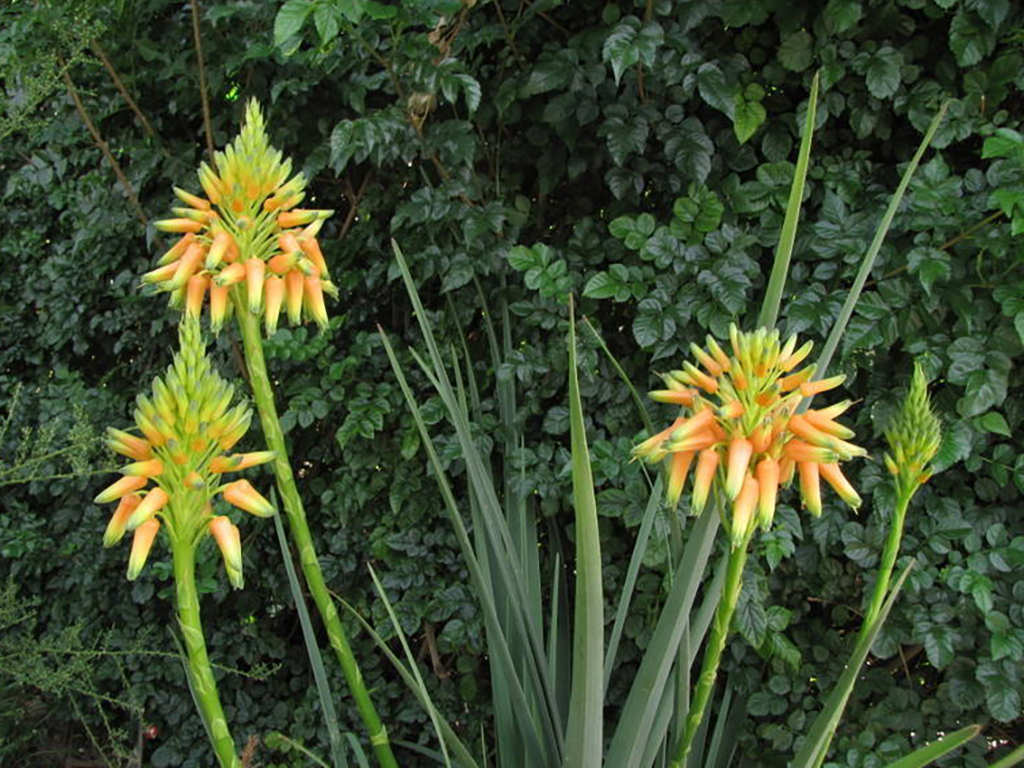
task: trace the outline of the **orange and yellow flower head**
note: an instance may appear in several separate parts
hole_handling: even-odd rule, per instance
[[[156,222],[157,229],[182,236],[163,256],[156,268],[143,276],[143,281],[170,293],[170,305],[183,309],[187,315],[199,317],[208,296],[211,327],[218,332],[233,308],[263,316],[267,336],[274,334],[282,307],[287,304],[290,322],[296,324],[311,318],[322,328],[329,322],[323,295],[338,296],[316,237],[322,224],[334,211],[297,208],[304,198],[305,180],[301,173],[291,174],[291,161],[270,146],[259,104],[254,99],[247,104],[242,130],[233,143],[214,156],[213,166],[202,163],[197,174],[206,198],[175,187],[175,194],[185,206],[172,209],[177,217]]]
[[[669,427],[634,447],[632,456],[653,462],[669,459],[667,493],[669,504],[677,505],[692,466],[691,514],[700,514],[713,493],[723,501],[723,521],[735,547],[750,537],[758,524],[766,531],[772,523],[779,486],[798,476],[803,504],[814,516],[821,515],[820,479],[824,478],[847,504],[856,509],[862,500],[841,471],[839,463],[867,452],[848,441],[854,433],[836,420],[851,404],[848,400],[831,406],[797,413],[800,401],[840,385],[842,375],[815,381],[813,365],[795,371],[812,349],[810,341],[797,349],[796,336],[781,344],[778,331],[763,329],[747,333],[730,326],[731,356],[709,335],[706,349],[690,344],[695,363],[686,361],[680,369],[662,375],[666,388],[649,393],[655,401],[679,405],[683,412]]]
[[[139,394],[134,415],[140,435],[108,428],[108,447],[132,460],[120,469],[121,477],[94,497],[96,503],[119,502],[104,533],[104,547],[118,543],[128,531],[134,535],[127,577],[132,580],[140,573],[161,527],[174,539],[195,545],[209,532],[222,550],[230,581],[237,589],[243,586],[238,532],[226,517],[214,516],[211,501],[217,495],[240,509],[262,517],[274,514],[271,504],[246,480],[224,481],[223,475],[274,460],[275,453],[267,451],[242,454],[228,453],[248,429],[252,413],[244,402],[231,406],[235,390],[211,366],[196,318],[185,316],[180,327],[180,349],[163,377],[155,378],[151,394]]]

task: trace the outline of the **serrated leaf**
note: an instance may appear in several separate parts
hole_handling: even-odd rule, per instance
[[[830,0],[825,9],[824,16],[826,22],[836,33],[840,34],[855,26],[862,16],[862,3],[858,0]]]
[[[633,118],[626,120],[619,118],[610,118],[605,122],[604,129],[607,146],[615,165],[622,165],[627,157],[634,153],[641,155],[649,133],[649,129],[647,121],[641,118]]]
[[[1002,722],[1010,722],[1017,719],[1020,715],[1021,705],[1020,695],[1005,678],[999,682],[993,681],[987,686],[986,697],[986,702],[988,710],[993,717]]]
[[[953,52],[959,65],[964,68],[973,66],[979,62],[994,49],[996,42],[996,34],[974,13],[964,8],[960,8],[950,24],[949,31],[949,47]]]
[[[813,61],[813,38],[807,31],[802,29],[788,35],[780,44],[777,55],[782,66],[794,72],[800,72],[806,70]]]
[[[611,64],[616,85],[618,85],[622,74],[625,70],[639,62],[640,58],[640,50],[637,41],[637,21],[633,16],[628,18],[614,28],[606,39],[602,49],[602,61]]]
[[[337,37],[339,29],[339,23],[335,12],[332,7],[325,5],[317,5],[314,10],[314,23],[322,45],[332,42]]]
[[[742,96],[738,94],[733,117],[733,124],[734,132],[739,143],[744,144],[756,131],[766,119],[766,111],[759,101],[745,101]]]
[[[676,168],[688,178],[702,184],[710,173],[712,158],[714,154],[714,145],[705,132],[701,121],[693,116],[682,121],[665,142],[665,155],[672,160]]]
[[[967,417],[978,415],[993,407],[1001,405],[1006,396],[1007,388],[1007,378],[1005,374],[992,368],[987,367],[981,370],[974,371],[968,376],[965,394],[961,401],[962,406],[961,411]]]
[[[984,413],[978,420],[979,426],[983,429],[988,432],[999,434],[1009,437],[1011,434],[1009,427],[1004,416],[998,412],[993,412]]]
[[[870,59],[865,74],[865,80],[868,90],[877,99],[890,99],[898,89],[901,79],[902,55],[890,46],[882,46]]]
[[[702,99],[711,106],[732,118],[735,105],[736,86],[728,82],[724,74],[718,66],[711,62],[707,62],[698,68],[697,77],[698,90]]]
[[[937,669],[942,669],[948,665],[954,656],[953,639],[953,632],[951,628],[945,625],[937,624],[929,624],[922,638],[928,660]]]
[[[531,71],[527,80],[520,90],[520,96],[525,98],[561,88],[568,84],[571,77],[571,72],[566,62],[556,59],[541,59]]]
[[[275,45],[281,46],[299,32],[309,14],[313,9],[313,4],[311,0],[288,0],[279,10],[275,17],[274,28],[274,37]]]

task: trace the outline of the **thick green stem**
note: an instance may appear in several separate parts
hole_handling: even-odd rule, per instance
[[[251,386],[268,448],[276,453],[273,465],[280,494],[308,588],[324,622],[330,643],[336,654],[353,697],[368,734],[379,764],[383,768],[397,768],[397,763],[392,753],[387,732],[374,707],[330,594],[325,583],[294,477],[276,410],[273,392],[265,364],[258,318],[249,311],[244,300],[235,296],[235,311],[242,337]]]
[[[864,616],[858,638],[858,642],[865,636],[876,619],[885,600],[901,541],[906,511],[913,492],[902,494],[897,501],[891,525],[879,567],[870,604]]]
[[[221,768],[242,768],[222,709],[207,652],[201,626],[198,595],[195,582],[195,561],[194,548],[191,542],[172,541],[172,550],[177,599],[178,617],[187,652],[192,687],[195,700],[206,725],[209,737]]]
[[[686,727],[669,768],[682,768],[691,749],[693,741],[702,722],[705,710],[715,683],[721,658],[729,633],[732,618],[742,587],[742,576],[751,534],[747,534],[739,545],[731,551],[727,566],[726,579],[720,600],[715,614],[705,650],[700,674],[686,720]]]

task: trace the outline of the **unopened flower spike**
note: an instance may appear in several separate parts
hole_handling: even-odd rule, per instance
[[[683,412],[672,425],[634,447],[633,456],[649,462],[668,460],[668,502],[674,506],[681,497],[691,466],[695,467],[690,509],[693,514],[701,513],[712,491],[730,506],[722,519],[735,547],[744,543],[758,526],[767,531],[773,520],[779,486],[798,475],[803,505],[814,515],[821,515],[820,479],[824,479],[848,505],[856,509],[862,500],[841,471],[838,463],[867,453],[849,441],[855,433],[835,420],[850,405],[849,401],[799,414],[795,413],[802,398],[839,386],[842,376],[813,381],[814,366],[793,371],[811,353],[810,341],[799,347],[795,335],[782,343],[776,330],[761,329],[745,333],[732,325],[725,345],[708,336],[706,349],[691,344],[694,362],[684,362],[680,369],[661,376],[668,388],[650,393],[655,401],[681,406]]]
[[[234,391],[211,366],[197,320],[186,315],[180,327],[180,349],[164,376],[154,380],[151,396],[140,395],[135,413],[136,425],[143,436],[110,428],[106,443],[114,451],[132,460],[120,469],[122,476],[94,497],[95,503],[119,502],[104,534],[104,546],[114,546],[128,531],[134,534],[127,578],[137,578],[161,529],[176,541],[194,546],[209,532],[220,546],[231,582],[238,588],[242,585],[239,539],[224,522],[213,524],[212,498],[219,494],[232,505],[259,516],[274,514],[270,503],[245,479],[223,484],[223,475],[271,461],[276,455],[270,451],[236,454],[223,453],[242,437],[252,418],[247,405],[228,407]]]
[[[886,467],[893,476],[900,496],[911,495],[930,478],[932,471],[930,463],[938,451],[941,441],[941,430],[940,423],[932,408],[927,388],[927,382],[920,364],[916,364],[907,394],[898,413],[885,433],[891,452],[884,456]]]
[[[155,222],[158,230],[183,235],[161,258],[157,267],[143,276],[143,281],[170,293],[170,305],[181,308],[190,316],[199,317],[209,295],[211,328],[216,332],[222,327],[230,306],[262,317],[268,337],[276,331],[281,310],[284,306],[293,325],[312,318],[322,329],[329,322],[323,295],[338,296],[316,236],[323,222],[334,211],[297,208],[303,199],[306,181],[301,173],[291,174],[292,162],[270,146],[263,116],[256,100],[251,100],[246,107],[242,128],[234,142],[214,156],[213,166],[202,162],[197,176],[206,198],[174,186],[175,196],[188,207],[174,207],[175,218]]]

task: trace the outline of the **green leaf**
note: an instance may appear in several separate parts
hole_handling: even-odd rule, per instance
[[[1019,694],[1008,680],[1004,678],[1000,680],[990,680],[987,685],[986,702],[988,710],[994,718],[1002,722],[1011,722],[1017,719],[1021,713],[1021,702]]]
[[[611,64],[616,85],[618,85],[622,74],[625,70],[639,62],[640,58],[640,48],[637,42],[637,34],[638,20],[630,15],[614,28],[606,39],[602,49],[602,61]]]
[[[520,97],[526,98],[562,88],[567,85],[571,77],[571,71],[567,62],[560,59],[542,57],[531,71],[527,80],[520,90]]]
[[[986,431],[1010,437],[1011,433],[1005,418],[1002,414],[993,411],[983,414],[978,420],[979,426]]]
[[[571,441],[572,479],[576,544],[572,678],[566,738],[566,752],[564,764],[567,768],[585,768],[601,764],[603,744],[602,732],[604,697],[603,663],[604,621],[601,552],[597,510],[577,370],[574,310],[570,297],[568,342],[569,414]]]
[[[314,10],[314,23],[322,45],[332,42],[337,37],[339,29],[339,24],[337,16],[333,8],[326,5],[317,5]]]
[[[727,81],[725,75],[715,63],[707,62],[698,68],[697,77],[698,90],[702,99],[711,106],[726,114],[731,120],[735,106],[736,87]]]
[[[288,0],[279,10],[275,18],[274,27],[274,37],[275,45],[280,46],[299,33],[309,14],[313,9],[313,0]]]
[[[936,669],[943,669],[951,662],[954,656],[953,637],[953,630],[947,625],[928,623],[922,637],[923,644],[929,661]]]
[[[586,283],[583,293],[585,297],[598,299],[613,298],[619,303],[630,299],[631,293],[629,285],[609,272],[601,271],[592,276]]]
[[[636,39],[636,44],[640,59],[644,65],[651,69],[655,64],[657,49],[664,43],[664,30],[658,22],[652,19],[645,22],[640,29]]]
[[[805,30],[801,29],[787,36],[780,44],[777,55],[782,66],[794,72],[801,72],[808,68],[813,60],[813,37]]]
[[[931,743],[890,764],[887,768],[922,768],[931,764],[939,758],[964,744],[978,735],[981,731],[981,725],[971,725],[945,735]]]
[[[766,112],[760,101],[746,101],[741,94],[737,94],[733,120],[734,132],[739,143],[743,144],[755,133],[757,129],[766,119]]]
[[[835,33],[840,34],[855,26],[863,15],[861,0],[830,0],[825,9],[824,16],[826,24],[831,26]]]
[[[704,131],[703,124],[695,117],[689,117],[682,121],[665,142],[665,155],[670,158],[677,169],[684,174],[684,178],[691,179],[702,185],[711,171],[711,161],[714,154],[714,144]]]
[[[966,417],[976,416],[994,407],[1001,405],[1006,397],[1008,381],[1007,376],[1009,370],[998,370],[992,367],[986,367],[981,370],[976,370],[969,374],[967,381],[965,394],[958,404],[959,411]]]
[[[870,58],[865,75],[866,84],[869,91],[876,99],[889,99],[897,92],[901,79],[902,55],[890,46],[883,46]]]
[[[613,117],[606,120],[603,127],[607,146],[614,163],[621,166],[631,153],[642,154],[648,136],[649,130],[647,121],[641,118],[635,118],[625,119],[617,117]]]
[[[949,31],[949,45],[955,56],[958,64],[962,67],[970,67],[978,63],[994,49],[997,38],[995,32],[984,23],[978,15],[961,7],[950,24]]]

